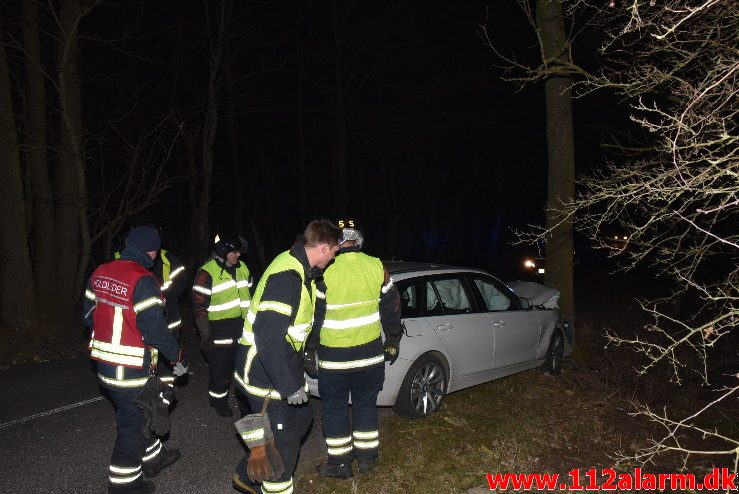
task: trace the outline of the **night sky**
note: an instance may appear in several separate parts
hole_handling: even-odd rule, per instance
[[[543,84],[521,88],[500,78],[505,74],[479,35],[479,25],[484,22],[500,50],[535,63],[538,52],[532,30],[514,1],[394,1],[341,2],[342,9],[350,5],[342,47],[350,84],[341,88],[346,93],[348,210],[337,211],[332,150],[336,141],[336,49],[330,1],[234,2],[228,33],[229,80],[218,95],[219,126],[215,141],[215,161],[209,217],[211,230],[236,229],[254,243],[255,231],[269,259],[288,246],[310,218],[354,218],[366,232],[366,252],[387,259],[434,261],[482,267],[508,278],[515,278],[524,247],[510,247],[510,228],[542,222],[546,191],[546,144]],[[164,161],[164,173],[174,184],[145,214],[163,227],[166,246],[193,264],[188,238],[192,207],[187,198],[189,184],[200,179],[187,168],[188,154],[198,160],[199,147],[187,150],[203,123],[210,64],[208,26],[214,27],[216,2],[159,0],[143,2],[102,3],[83,22],[79,65],[81,74],[91,215],[120,179],[120,168],[128,156],[124,138],[132,141],[148,130],[161,139],[140,158]],[[575,101],[577,165],[580,172],[602,163],[603,126],[621,111],[613,102],[597,96]],[[232,195],[240,187],[244,205],[238,213]],[[593,55],[595,47],[584,45],[583,58]],[[250,252],[246,263],[257,263]],[[304,177],[296,171],[303,162]],[[96,262],[105,256],[96,251]]]

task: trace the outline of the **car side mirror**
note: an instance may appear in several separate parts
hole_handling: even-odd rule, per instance
[[[523,297],[519,297],[520,303],[522,310],[531,310],[532,306],[530,302],[527,298]]]

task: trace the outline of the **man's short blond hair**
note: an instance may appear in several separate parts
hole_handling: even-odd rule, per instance
[[[309,223],[306,228],[303,235],[303,240],[306,247],[314,247],[323,243],[333,246],[338,244],[342,234],[342,230],[328,220],[322,219],[320,220],[314,220]]]

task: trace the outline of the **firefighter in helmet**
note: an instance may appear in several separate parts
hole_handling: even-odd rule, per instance
[[[249,270],[239,257],[247,252],[247,243],[242,237],[234,235],[225,235],[221,238],[217,236],[212,255],[197,271],[192,289],[192,295],[194,318],[200,334],[201,348],[207,357],[209,369],[209,383],[208,387],[209,403],[219,416],[228,418],[234,415],[229,403],[229,395],[239,337],[241,337],[245,318],[251,302],[250,289],[253,283]]]

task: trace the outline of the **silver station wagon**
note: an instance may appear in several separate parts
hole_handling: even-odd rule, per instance
[[[384,262],[400,293],[404,333],[400,345],[399,359],[392,365],[386,363],[384,384],[377,401],[378,406],[392,406],[396,413],[412,418],[426,416],[438,410],[446,394],[526,370],[539,367],[553,375],[561,371],[561,359],[572,351],[573,329],[561,320],[556,304],[559,294],[556,290],[535,283],[515,282],[507,285],[482,270],[425,263]],[[317,381],[307,377],[312,395],[319,396]]]

